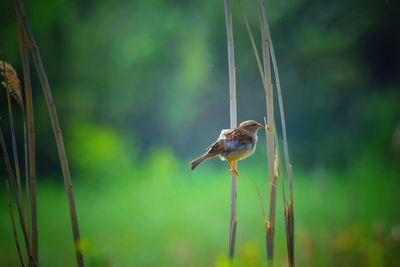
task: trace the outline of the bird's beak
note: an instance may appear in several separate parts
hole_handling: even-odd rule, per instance
[[[265,126],[259,123],[257,123],[257,127],[258,129],[263,128],[267,128]]]

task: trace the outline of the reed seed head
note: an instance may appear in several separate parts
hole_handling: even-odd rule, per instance
[[[15,70],[12,66],[12,65],[2,60],[0,60],[0,73],[3,78],[4,81],[2,82],[1,83],[15,99],[18,103],[18,104],[22,106],[23,101],[22,100],[22,96],[21,83]]]

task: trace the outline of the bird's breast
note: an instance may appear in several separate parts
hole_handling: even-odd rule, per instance
[[[254,153],[256,146],[255,142],[250,142],[250,141],[247,143],[238,145],[235,149],[231,150],[224,151],[221,155],[221,159],[224,160],[233,161],[237,161],[248,157]]]

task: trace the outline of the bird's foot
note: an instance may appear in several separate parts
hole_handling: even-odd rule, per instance
[[[236,168],[232,168],[228,171],[230,171],[230,173],[236,175],[234,176],[239,176],[238,170]]]

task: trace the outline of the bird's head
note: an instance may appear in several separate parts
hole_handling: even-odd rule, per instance
[[[259,129],[264,128],[265,128],[264,125],[261,124],[253,120],[248,120],[241,123],[240,122],[239,128],[242,128],[250,132],[252,132],[256,133]]]

